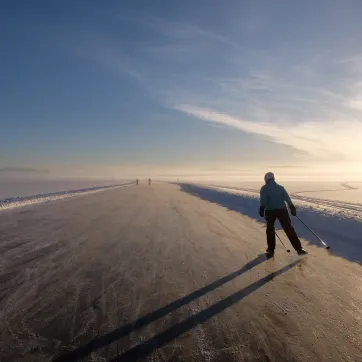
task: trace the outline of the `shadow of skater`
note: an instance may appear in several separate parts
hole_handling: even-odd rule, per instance
[[[157,349],[170,342],[176,338],[197,326],[202,324],[214,316],[240,301],[278,276],[284,273],[298,264],[301,260],[298,260],[277,271],[270,274],[222,300],[214,304],[198,313],[175,325],[169,328],[163,332],[130,349],[109,362],[132,361],[136,361],[140,358],[145,357]]]
[[[102,348],[124,337],[132,332],[145,326],[165,316],[179,308],[193,301],[223,285],[253,268],[268,259],[262,254],[249,262],[240,269],[210,284],[187,295],[169,304],[134,321],[114,330],[109,333],[94,339],[84,346],[80,347],[69,353],[53,359],[54,362],[77,361],[87,356],[94,351]]]

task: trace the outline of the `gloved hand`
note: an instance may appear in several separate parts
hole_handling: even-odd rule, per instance
[[[263,217],[264,219],[265,215],[265,207],[264,206],[260,206],[259,213],[260,217]]]
[[[292,204],[290,204],[289,207],[292,215],[295,216],[297,215],[296,209],[294,205]]]

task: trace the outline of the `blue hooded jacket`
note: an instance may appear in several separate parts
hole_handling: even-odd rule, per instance
[[[267,210],[271,210],[286,209],[286,202],[289,207],[292,203],[290,197],[284,187],[276,183],[275,180],[271,179],[261,188],[260,193],[260,205]]]

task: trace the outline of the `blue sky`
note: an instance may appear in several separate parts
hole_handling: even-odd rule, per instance
[[[143,173],[166,174],[229,173],[272,168],[294,172],[299,168],[311,169],[315,167],[326,172],[354,172],[362,160],[362,22],[362,1],[334,0],[293,2],[288,0],[264,1],[165,1],[24,1],[3,1],[0,6],[0,120],[2,133],[0,168],[26,168],[48,170],[55,174],[113,176]]]

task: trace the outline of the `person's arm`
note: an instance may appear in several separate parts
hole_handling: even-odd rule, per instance
[[[285,201],[289,207],[292,215],[295,216],[296,216],[296,209],[288,193],[284,187],[283,186],[284,199]]]
[[[265,215],[266,197],[266,192],[264,187],[262,187],[260,191],[260,204],[259,215],[262,217],[266,216]]]

